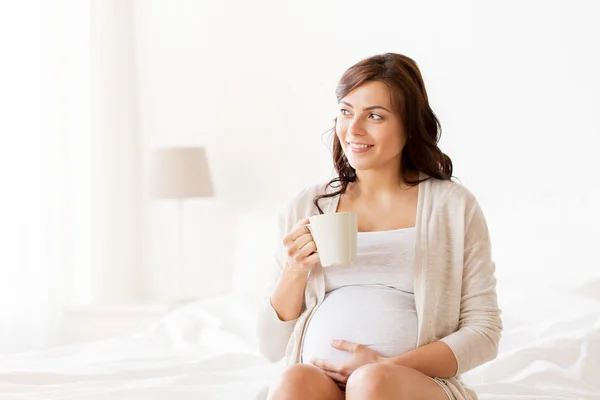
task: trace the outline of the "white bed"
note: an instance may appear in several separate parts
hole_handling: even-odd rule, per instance
[[[271,364],[255,352],[254,323],[259,299],[248,295],[233,294],[188,305],[174,311],[158,323],[131,335],[32,353],[0,356],[0,399],[54,400],[59,399],[110,400],[159,399],[254,399],[258,391],[282,370],[283,364]],[[465,381],[479,393],[481,399],[507,400],[528,399],[600,399],[600,282],[595,282],[575,294],[556,296],[551,292],[532,298],[524,291],[515,291],[501,297],[505,326],[499,358],[465,375]]]

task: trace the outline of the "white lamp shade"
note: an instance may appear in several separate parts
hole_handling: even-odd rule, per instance
[[[212,197],[214,193],[205,149],[200,147],[180,147],[178,148],[163,148],[155,150],[151,156],[150,165],[150,196],[154,199],[180,199],[206,197]]]

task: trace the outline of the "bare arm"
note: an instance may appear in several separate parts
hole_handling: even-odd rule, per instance
[[[455,376],[458,368],[457,362],[453,352],[447,344],[441,341],[437,341],[432,343],[415,349],[396,357],[384,358],[383,362],[404,366],[417,370],[426,375],[431,377],[448,378]]]
[[[307,281],[307,278],[312,267],[318,260],[318,255],[316,252],[316,246],[308,228],[304,225],[308,223],[308,219],[304,219],[299,221],[291,231],[283,237],[283,243],[287,257],[281,274],[277,284],[270,298],[271,304],[281,321],[287,321],[297,319],[301,313],[304,300],[304,292]]]
[[[288,321],[297,319],[301,313],[304,300],[304,293],[307,281],[308,271],[301,269],[296,269],[290,268],[287,262],[275,288],[270,298],[271,304],[277,315],[281,321]]]
[[[288,340],[293,331],[296,321],[302,313],[304,300],[304,293],[310,271],[314,265],[319,260],[314,241],[310,232],[304,225],[308,223],[308,218],[298,222],[283,239],[283,250],[287,256],[278,265],[279,272],[270,295],[264,299],[258,318],[258,339],[259,351],[274,363],[283,357]]]

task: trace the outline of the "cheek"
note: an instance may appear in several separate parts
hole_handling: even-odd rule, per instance
[[[337,117],[335,125],[337,129],[341,131],[346,132],[351,122],[351,118],[350,118],[346,116],[341,116]]]
[[[382,146],[385,152],[393,153],[397,153],[401,151],[403,147],[404,143],[403,138],[399,135],[397,131],[390,131],[386,130],[381,132],[377,135],[376,139]]]
[[[345,137],[347,129],[347,128],[344,123],[339,121],[339,118],[335,125],[335,130],[336,134],[341,141],[344,137]]]

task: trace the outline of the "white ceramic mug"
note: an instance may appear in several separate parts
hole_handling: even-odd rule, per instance
[[[336,264],[343,264],[352,263],[356,260],[357,244],[358,220],[358,214],[354,212],[342,212],[338,213],[333,213],[316,215],[309,218],[310,223],[306,225],[309,229],[315,241],[321,264],[324,267]]]

